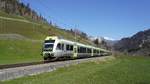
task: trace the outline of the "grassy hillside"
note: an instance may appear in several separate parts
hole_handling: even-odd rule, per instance
[[[8,14],[4,12],[0,11],[0,16],[7,17],[11,18],[22,19],[26,20],[24,17],[15,15]]]
[[[0,83],[3,84],[149,84],[150,82],[149,77],[150,79],[150,58],[148,57],[129,57],[125,56],[127,57],[120,57],[114,60],[102,62],[98,61],[94,62],[85,63],[73,66],[66,68],[62,68],[52,72],[48,73],[46,73],[35,76],[26,77],[8,81]]]
[[[67,32],[64,30],[58,28],[54,26],[50,26],[46,24],[45,23],[32,21],[32,20],[33,19],[20,16],[7,14],[3,12],[0,11],[0,17],[3,17],[1,18],[0,19],[0,35],[5,34],[17,34],[27,38],[29,39],[31,39],[26,41],[26,39],[22,40],[12,39],[0,39],[0,64],[6,64],[15,63],[31,61],[37,61],[42,59],[41,55],[40,57],[41,49],[42,42],[32,42],[32,40],[38,40],[42,41],[44,40],[46,36],[51,35],[61,36],[65,38],[70,40],[74,40],[74,34]],[[79,36],[76,37],[81,39],[78,41],[85,44],[91,44],[91,42],[90,41],[83,38],[79,38],[81,37]]]
[[[0,16],[4,17],[8,17],[10,18],[22,20],[29,21],[28,23],[20,21],[11,20],[1,19],[0,17],[0,34],[2,33],[6,33],[4,34],[9,33],[7,34],[12,33],[16,33],[32,39],[38,39],[43,40],[46,36],[51,35],[62,36],[67,39],[72,40],[74,40],[74,34],[67,32],[64,30],[58,28],[54,26],[50,26],[44,23],[43,24],[39,22],[35,22],[30,19],[26,17],[18,16],[14,15],[10,15],[3,12],[0,12]],[[82,38],[79,36],[76,37],[81,40],[78,41],[81,42],[85,44],[92,44],[92,42],[83,38]]]
[[[0,40],[0,64],[8,64],[17,63],[24,62],[37,61],[42,60],[42,56],[40,56],[42,43],[40,42],[25,41],[23,40]]]

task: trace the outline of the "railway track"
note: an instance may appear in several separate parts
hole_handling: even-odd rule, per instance
[[[72,59],[59,59],[57,60],[53,61],[55,60],[51,61],[43,61],[31,62],[23,63],[9,64],[0,65],[0,69],[5,69],[12,68],[21,67],[33,65],[46,64],[47,63],[54,62],[65,61],[69,60],[68,61]],[[96,56],[92,57],[80,58],[76,59],[77,60],[82,59],[91,58],[98,57]]]
[[[34,62],[20,63],[12,64],[8,64],[0,65],[0,69],[4,69],[11,68],[21,67],[33,65],[46,64],[47,63],[54,62],[65,61],[69,60],[68,61],[72,59],[59,59],[57,60],[53,61],[55,60],[51,61],[42,61]],[[86,59],[88,57],[84,58],[79,58],[82,59]],[[77,58],[76,60],[78,60]]]
[[[0,65],[0,69],[5,69],[12,68],[21,67],[33,65],[46,64],[46,63],[55,62],[63,61],[72,60],[70,59],[59,59],[57,60],[53,61],[55,60],[49,61],[43,61],[33,62],[23,63],[9,64]],[[82,59],[81,57],[80,59]]]
[[[0,65],[0,81],[10,80],[13,79],[22,77],[26,76],[35,75],[46,72],[50,72],[56,70],[57,68],[66,67],[71,66],[69,65],[74,65],[90,61],[96,61],[96,60],[100,61],[100,60],[102,61],[103,59],[103,61],[111,59],[115,59],[114,58],[113,56],[105,56],[101,57],[94,57],[83,59],[71,60],[67,60],[57,61],[51,62],[47,61],[47,62],[44,61],[28,63],[15,64],[7,65]]]
[[[10,68],[21,67],[26,66],[35,65],[48,63],[51,61],[40,61],[38,62],[34,62],[22,63],[10,64],[0,65],[0,69],[5,69]]]

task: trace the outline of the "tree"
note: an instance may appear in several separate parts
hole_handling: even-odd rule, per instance
[[[0,0],[0,10],[5,12],[9,14],[14,14],[22,16],[27,16],[25,17],[31,18],[35,21],[39,21],[47,23],[49,22],[41,16],[36,13],[38,12],[36,12],[30,8],[30,4],[29,3],[26,5],[23,3],[18,1],[20,0]]]
[[[97,37],[94,41],[94,45],[95,43],[98,47],[99,43],[99,39]]]

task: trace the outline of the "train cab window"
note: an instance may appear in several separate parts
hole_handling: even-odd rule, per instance
[[[42,49],[42,51],[52,51],[53,49],[53,44],[45,44]]]
[[[56,49],[59,50],[64,50],[64,44],[61,44],[59,42]]]
[[[53,44],[46,44],[45,43],[44,48],[53,48]]]
[[[57,50],[61,50],[61,45],[60,42],[57,46]]]

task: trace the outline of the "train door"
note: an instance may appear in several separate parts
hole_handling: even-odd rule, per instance
[[[77,53],[78,55],[77,49],[77,45],[74,45],[73,52],[73,58],[77,58]]]
[[[64,43],[61,43],[61,45],[62,49],[60,50],[62,50],[61,55],[62,56],[64,56],[66,50],[65,49]]]
[[[92,51],[91,56],[94,56],[94,49],[92,47]]]

